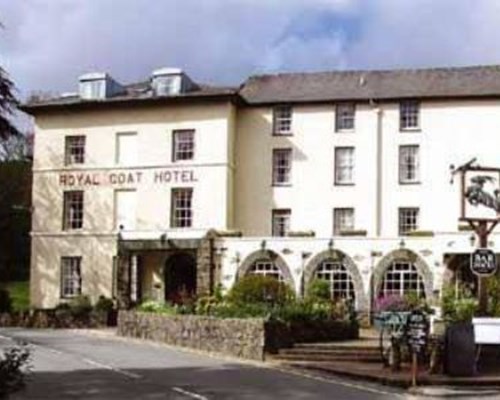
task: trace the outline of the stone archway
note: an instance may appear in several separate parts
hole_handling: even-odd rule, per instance
[[[422,279],[424,288],[425,296],[426,299],[433,299],[433,275],[431,270],[423,259],[416,253],[407,249],[399,249],[391,252],[382,258],[377,265],[372,275],[373,285],[373,289],[375,297],[376,298],[380,292],[386,271],[394,262],[401,261],[412,263],[415,268]]]
[[[186,252],[180,252],[173,254],[166,259],[164,271],[165,300],[171,302],[175,302],[179,301],[179,295],[183,292],[189,295],[193,295],[196,293],[197,281],[197,275],[196,260],[194,256]]]
[[[293,277],[287,264],[280,255],[275,252],[271,250],[260,250],[252,253],[245,258],[239,267],[236,276],[236,281],[247,275],[250,269],[251,269],[255,262],[263,260],[269,260],[273,262],[275,266],[279,269],[283,277],[285,283],[287,283],[295,292],[295,286]]]
[[[306,292],[308,287],[313,279],[317,270],[321,263],[327,260],[333,260],[342,263],[342,264],[350,275],[354,287],[356,310],[368,310],[368,300],[365,292],[361,275],[357,266],[353,260],[344,252],[337,250],[327,250],[315,255],[307,264],[304,270],[304,292]]]

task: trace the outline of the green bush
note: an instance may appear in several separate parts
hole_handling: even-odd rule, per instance
[[[11,312],[12,308],[12,303],[10,295],[8,291],[4,289],[0,289],[0,312]]]
[[[488,298],[488,315],[495,317],[500,317],[500,275],[496,275],[491,277],[486,280],[487,284]]]
[[[329,283],[325,280],[321,279],[314,279],[310,284],[307,291],[306,299],[312,301],[330,301],[331,298],[330,287]]]
[[[26,345],[23,345],[4,350],[3,356],[0,359],[0,398],[5,398],[11,393],[21,389],[25,383],[25,377],[31,368],[29,363],[31,357],[29,349]]]
[[[227,301],[236,304],[261,304],[282,305],[294,300],[295,295],[292,289],[284,283],[274,278],[260,275],[248,275],[236,282],[230,291],[227,296]]]
[[[464,322],[471,321],[478,309],[478,304],[477,300],[473,295],[469,288],[463,285],[458,285],[458,287],[450,286],[443,288],[441,303],[443,318],[448,322]]]
[[[99,296],[98,300],[94,306],[94,309],[99,312],[109,312],[113,310],[114,308],[114,304],[113,300],[101,295],[102,296]]]
[[[69,307],[69,310],[74,317],[80,317],[87,316],[91,312],[93,308],[90,300],[88,296],[84,295],[81,295],[74,298],[68,303]]]
[[[178,314],[178,307],[167,303],[163,303],[151,300],[149,300],[140,304],[136,309],[139,311],[146,312],[159,313],[163,314],[172,315]]]

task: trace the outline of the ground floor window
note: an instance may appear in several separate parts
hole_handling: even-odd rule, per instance
[[[331,260],[326,260],[321,262],[315,274],[315,278],[324,280],[328,282],[330,286],[331,299],[348,299],[355,300],[355,292],[352,278],[350,274],[342,263]]]
[[[81,294],[82,279],[81,272],[81,257],[62,257],[61,262],[61,297],[65,298],[69,298],[77,296]]]
[[[403,296],[407,294],[414,293],[424,298],[425,294],[423,280],[413,263],[408,261],[394,261],[385,272],[381,288],[381,296],[394,295]]]
[[[284,280],[283,275],[280,269],[270,260],[259,260],[254,262],[248,271],[248,274],[260,275],[265,276],[269,276],[274,278],[281,282],[285,281]]]

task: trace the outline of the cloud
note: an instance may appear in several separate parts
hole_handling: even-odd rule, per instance
[[[496,0],[383,0],[185,0],[181,1],[115,0],[0,0],[0,19],[6,28],[0,35],[0,64],[5,67],[25,95],[34,90],[75,91],[77,76],[88,71],[107,71],[124,83],[146,78],[153,69],[163,66],[183,67],[196,81],[237,85],[250,74],[272,71],[311,71],[338,68],[377,68],[500,63],[500,50],[495,39],[500,36],[500,3]]]

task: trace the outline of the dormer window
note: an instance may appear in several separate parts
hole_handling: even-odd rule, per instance
[[[151,84],[153,91],[156,96],[165,96],[178,95],[190,90],[196,86],[181,69],[175,68],[162,68],[154,71],[153,70]]]
[[[79,90],[80,98],[86,100],[104,99],[123,92],[123,88],[106,73],[96,72],[98,73],[90,73],[80,76],[79,81]]]

